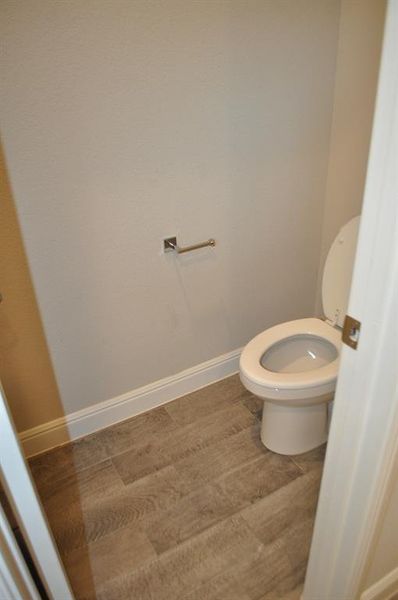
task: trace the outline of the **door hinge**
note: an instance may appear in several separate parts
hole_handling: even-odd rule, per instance
[[[354,349],[357,349],[359,338],[360,331],[361,327],[361,322],[347,315],[345,317],[342,336],[342,340],[345,344]]]

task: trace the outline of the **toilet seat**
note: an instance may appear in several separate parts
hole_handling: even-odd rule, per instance
[[[329,403],[333,400],[338,373],[341,343],[341,331],[347,306],[360,218],[355,216],[341,230],[333,243],[326,260],[322,283],[322,300],[326,322],[318,318],[306,318],[280,324],[265,330],[250,341],[242,351],[240,361],[240,377],[245,388],[264,401],[261,428],[261,440],[266,448],[277,453],[287,455],[301,454],[319,446],[328,439]]]
[[[300,404],[300,400],[306,398],[320,397],[333,391],[337,377],[339,361],[341,340],[341,332],[319,318],[306,318],[280,324],[265,330],[250,341],[242,352],[240,360],[240,371],[243,384],[255,395],[280,402],[295,400],[295,404]],[[280,342],[288,342],[289,338],[308,335],[317,337],[330,343],[336,350],[336,358],[326,365],[311,370],[296,372],[277,372],[266,369],[260,362],[262,357],[271,347]]]

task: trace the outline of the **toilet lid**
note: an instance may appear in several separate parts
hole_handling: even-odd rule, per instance
[[[350,289],[360,218],[359,216],[352,219],[340,230],[329,251],[325,264],[322,283],[322,298],[324,313],[327,319],[336,323],[342,328],[346,313]]]

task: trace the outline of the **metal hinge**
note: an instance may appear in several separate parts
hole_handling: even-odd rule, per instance
[[[342,336],[342,340],[345,344],[354,349],[357,349],[359,338],[360,331],[361,327],[361,322],[347,315],[345,317]]]

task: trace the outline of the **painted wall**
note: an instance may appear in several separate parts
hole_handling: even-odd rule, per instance
[[[0,378],[12,410],[16,426],[20,431],[43,422],[54,419],[62,415],[62,408],[48,352],[24,250],[2,153],[0,148],[0,238],[1,242],[0,261],[0,272],[1,292],[3,299],[0,305]]]
[[[361,213],[362,204],[377,85],[386,4],[385,0],[342,0],[334,98],[333,119],[325,200],[319,277],[316,312],[322,315],[320,291],[324,264],[329,248],[340,228],[353,217]]]
[[[249,0],[188,2],[181,0],[161,2],[107,2],[4,0],[1,4],[1,36],[5,48],[2,101],[3,136],[10,177],[41,313],[65,413],[73,412],[237,348],[267,326],[312,314],[317,280],[333,96],[339,12],[339,0],[288,0],[280,3]],[[180,258],[161,254],[162,238],[175,233],[183,245],[215,236],[218,247]]]

